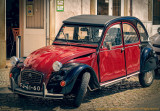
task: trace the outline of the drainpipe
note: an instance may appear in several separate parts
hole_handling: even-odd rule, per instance
[[[132,16],[132,0],[130,0],[130,16]]]
[[[83,14],[83,3],[82,5],[83,1],[84,0],[81,0],[81,14]]]
[[[47,45],[47,0],[46,1],[46,47]]]
[[[17,51],[17,57],[20,58],[21,56],[21,36],[17,36],[16,38],[17,42],[16,41],[17,45],[17,49],[16,47]]]

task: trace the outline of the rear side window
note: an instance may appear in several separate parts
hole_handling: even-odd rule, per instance
[[[140,23],[137,23],[137,27],[139,31],[141,41],[143,42],[144,41],[148,41],[148,37],[144,29]]]
[[[139,42],[139,39],[135,30],[131,25],[127,24],[123,24],[123,29],[124,39],[124,43],[127,44],[135,43]]]

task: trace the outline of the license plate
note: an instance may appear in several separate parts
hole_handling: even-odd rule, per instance
[[[30,91],[41,91],[41,90],[40,86],[34,86],[26,84],[20,83],[20,87],[23,89]]]

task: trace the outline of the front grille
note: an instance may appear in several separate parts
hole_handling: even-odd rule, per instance
[[[21,72],[21,79],[22,83],[33,84],[41,84],[42,83],[43,75],[43,74],[37,71],[29,70],[25,70]]]

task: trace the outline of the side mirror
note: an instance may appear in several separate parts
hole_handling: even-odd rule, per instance
[[[108,50],[110,50],[112,46],[111,43],[112,42],[105,42],[105,45]]]
[[[160,26],[157,30],[158,34],[160,34]]]

